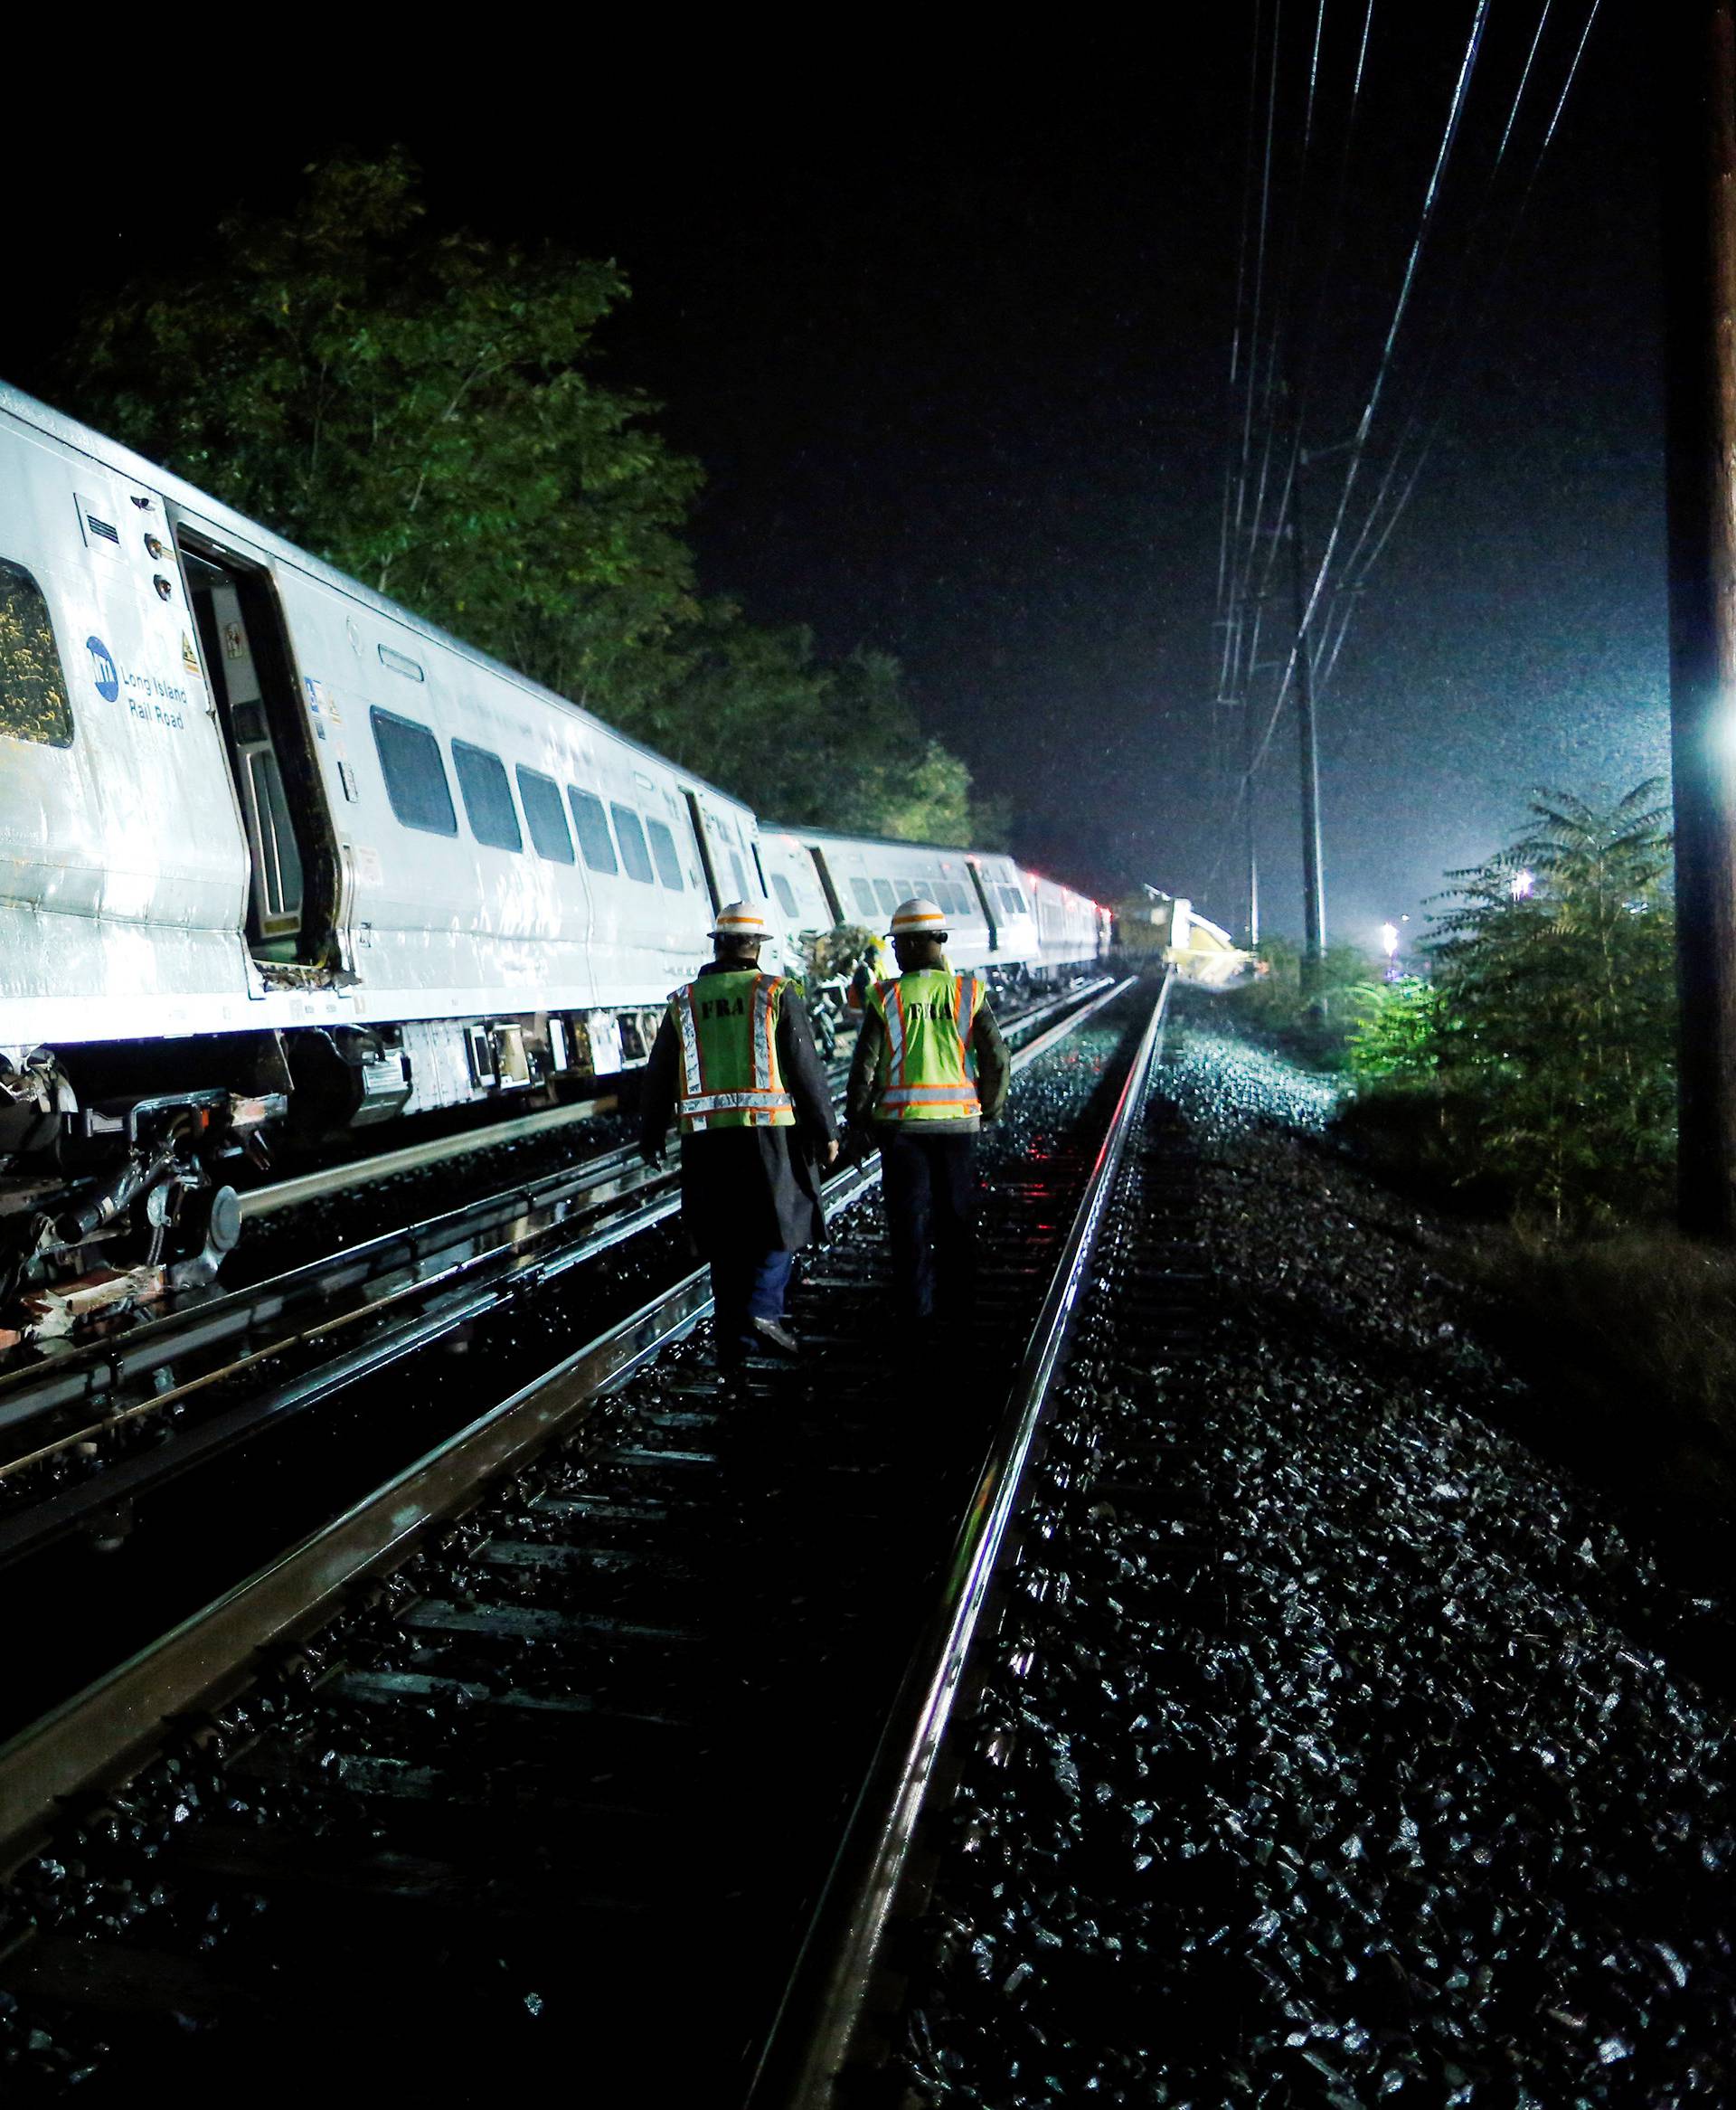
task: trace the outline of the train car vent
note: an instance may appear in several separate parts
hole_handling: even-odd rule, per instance
[[[75,493],[82,538],[88,550],[109,562],[123,563],[119,533],[111,516],[117,510],[111,503],[83,493]]]

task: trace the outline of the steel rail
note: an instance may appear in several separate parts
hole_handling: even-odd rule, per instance
[[[598,1099],[489,1123],[486,1127],[419,1142],[274,1182],[243,1192],[239,1197],[242,1217],[250,1220],[401,1174],[425,1169],[497,1145],[522,1140],[618,1110],[618,1098],[613,1093]]]
[[[199,1350],[225,1344],[313,1304],[327,1305],[347,1291],[366,1300],[338,1318],[311,1324],[288,1318],[284,1330],[232,1362],[151,1396],[159,1407],[269,1354],[283,1353],[316,1332],[378,1312],[387,1303],[441,1285],[450,1274],[484,1266],[573,1221],[562,1205],[589,1203],[593,1208],[655,1193],[628,1226],[637,1230],[674,1212],[678,1204],[674,1174],[640,1169],[630,1152],[615,1152],[397,1229],[244,1289],[212,1292],[181,1309],[143,1320],[118,1339],[90,1342],[0,1377],[0,1428],[42,1417],[58,1408],[109,1406],[128,1381],[141,1380]],[[442,1270],[442,1258],[503,1227],[509,1232],[528,1216],[547,1219]],[[417,1270],[416,1279],[382,1295],[368,1295],[393,1270]],[[58,1436],[54,1448],[80,1436]]]
[[[304,1636],[324,1622],[353,1585],[402,1563],[429,1528],[475,1501],[486,1481],[522,1464],[661,1348],[688,1332],[712,1308],[708,1269],[695,1269],[622,1321],[453,1435],[372,1494],[0,1747],[0,1875],[9,1870],[49,1836],[58,1813],[69,1801],[123,1779],[159,1743],[167,1718],[222,1705],[257,1675],[261,1652]],[[1016,1074],[1134,985],[1130,977],[1099,991],[1011,1058]],[[833,1177],[823,1188],[829,1214],[849,1207],[880,1179],[878,1162],[871,1160]],[[112,1500],[115,1480],[105,1474],[99,1486]]]
[[[873,2030],[883,2007],[886,1936],[914,1888],[913,1847],[950,1726],[976,1670],[969,1655],[996,1583],[1003,1546],[1038,1451],[1049,1398],[1063,1358],[1130,1132],[1144,1102],[1161,1041],[1174,976],[1168,970],[1080,1202],[987,1457],[947,1564],[944,1594],[910,1659],[780,2007],[758,2061],[748,2100],[755,2110],[843,2110],[865,2067],[882,2064],[885,2043]]]

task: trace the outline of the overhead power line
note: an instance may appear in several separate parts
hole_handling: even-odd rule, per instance
[[[1310,34],[1285,43],[1282,0],[1253,0],[1243,194],[1231,370],[1236,427],[1225,480],[1217,580],[1218,679],[1212,705],[1215,743],[1226,705],[1241,711],[1247,736],[1228,818],[1251,807],[1253,781],[1268,759],[1306,657],[1316,698],[1326,693],[1362,593],[1412,498],[1443,429],[1452,393],[1470,358],[1579,72],[1600,1],[1591,0],[1514,209],[1495,214],[1502,175],[1541,71],[1556,0],[1542,0],[1475,208],[1455,248],[1448,289],[1428,260],[1440,241],[1446,199],[1462,190],[1458,154],[1491,17],[1490,0],[1477,0],[1370,383],[1348,441],[1328,531],[1302,600],[1256,740],[1254,688],[1278,550],[1304,466],[1341,450],[1306,443],[1326,317],[1344,308],[1335,291],[1350,189],[1354,128],[1364,93],[1382,82],[1373,34],[1376,0],[1365,0],[1347,67],[1337,170],[1322,232],[1310,204],[1312,146],[1321,121],[1327,75],[1346,37],[1327,38],[1326,0],[1316,0]],[[1411,342],[1425,279],[1442,324],[1420,352]],[[1401,350],[1409,370],[1396,436],[1382,443]],[[1204,892],[1211,893],[1232,845],[1227,827]],[[1352,509],[1358,490],[1378,459],[1381,467],[1372,498]],[[1486,238],[1492,222],[1505,233],[1491,264]]]

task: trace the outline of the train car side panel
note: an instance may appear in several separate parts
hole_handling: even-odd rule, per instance
[[[249,979],[241,932],[247,865],[240,822],[157,495],[0,417],[0,1043],[17,1045],[184,1030],[193,1005],[207,998],[225,1023],[238,1023],[248,1008]]]

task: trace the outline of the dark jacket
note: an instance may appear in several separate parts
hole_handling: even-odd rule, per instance
[[[986,998],[977,1008],[970,1036],[970,1051],[975,1059],[982,1121],[994,1122],[1005,1108],[1011,1080],[1010,1061],[1004,1038]],[[882,1054],[886,1043],[885,1025],[873,1010],[864,1005],[846,1091],[846,1113],[854,1131],[864,1128],[873,1120]],[[898,1124],[919,1135],[975,1134],[980,1123],[976,1115]]]
[[[816,1050],[805,1004],[792,984],[786,987],[780,1007],[777,1044],[779,1073],[796,1104],[796,1126],[727,1129],[681,1138],[683,1222],[695,1250],[703,1258],[721,1251],[797,1251],[819,1239],[825,1227],[813,1149],[839,1134],[826,1079]],[[665,1014],[641,1081],[641,1147],[659,1147],[675,1115],[680,1056],[678,1033]],[[712,961],[700,969],[700,976],[741,970]]]

